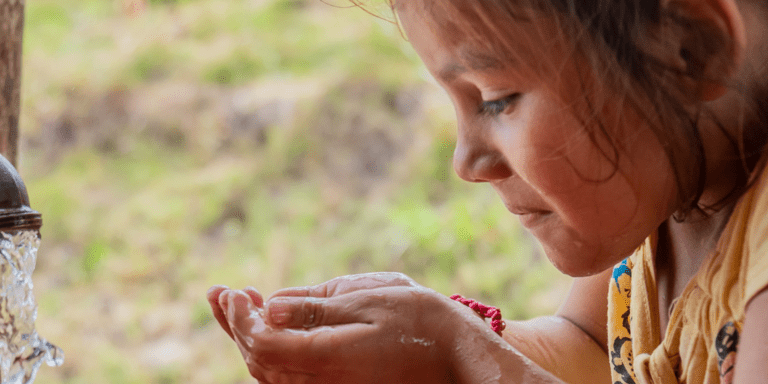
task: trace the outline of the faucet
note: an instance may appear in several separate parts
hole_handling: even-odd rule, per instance
[[[39,238],[39,230],[42,224],[42,218],[40,213],[31,209],[28,194],[25,185],[17,171],[13,166],[4,156],[0,155],[0,232],[12,232],[24,230],[37,230]]]

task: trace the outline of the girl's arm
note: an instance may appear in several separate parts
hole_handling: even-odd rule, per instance
[[[734,383],[764,383],[768,381],[768,290],[767,288],[750,300],[746,310],[744,325],[738,346],[735,369],[735,378]]]
[[[607,289],[612,271],[610,269],[600,274],[591,277],[575,279],[569,294],[556,316],[544,317],[524,322],[507,322],[507,329],[504,333],[504,339],[523,354],[539,365],[567,383],[610,383],[610,369],[607,351]]]

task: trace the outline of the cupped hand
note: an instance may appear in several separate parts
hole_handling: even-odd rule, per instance
[[[252,375],[263,383],[442,383],[453,381],[449,362],[454,349],[455,329],[451,327],[458,315],[453,301],[419,285],[405,275],[393,273],[377,273],[341,277],[316,286],[284,289],[277,292],[266,302],[255,289],[233,290],[220,286],[210,288],[208,296],[215,316],[221,326],[236,342]],[[474,319],[482,327],[486,325],[480,320]]]
[[[234,336],[230,328],[226,317],[227,301],[231,290],[227,287],[222,285],[217,285],[210,288],[207,292],[207,299],[212,309],[214,317],[220,325],[230,337],[234,339]],[[258,312],[263,312],[263,299],[260,293],[253,287],[247,287],[241,291],[248,296]]]

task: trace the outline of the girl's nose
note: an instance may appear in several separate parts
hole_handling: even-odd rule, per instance
[[[465,140],[459,139],[454,152],[453,166],[458,176],[467,181],[474,182],[488,182],[496,180],[506,179],[511,176],[513,172],[500,152],[490,147],[485,143],[471,140]]]

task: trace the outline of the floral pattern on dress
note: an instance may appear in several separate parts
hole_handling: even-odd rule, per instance
[[[739,331],[737,325],[733,322],[728,322],[719,331],[715,339],[715,350],[717,354],[720,379],[720,384],[732,384],[733,380],[735,360],[736,360],[737,348],[739,340]]]
[[[634,374],[630,325],[631,271],[632,266],[629,257],[617,265],[613,271],[610,292],[610,301],[613,308],[612,313],[621,313],[621,317],[609,319],[613,338],[609,345],[610,359],[614,384],[633,384],[637,382]]]

